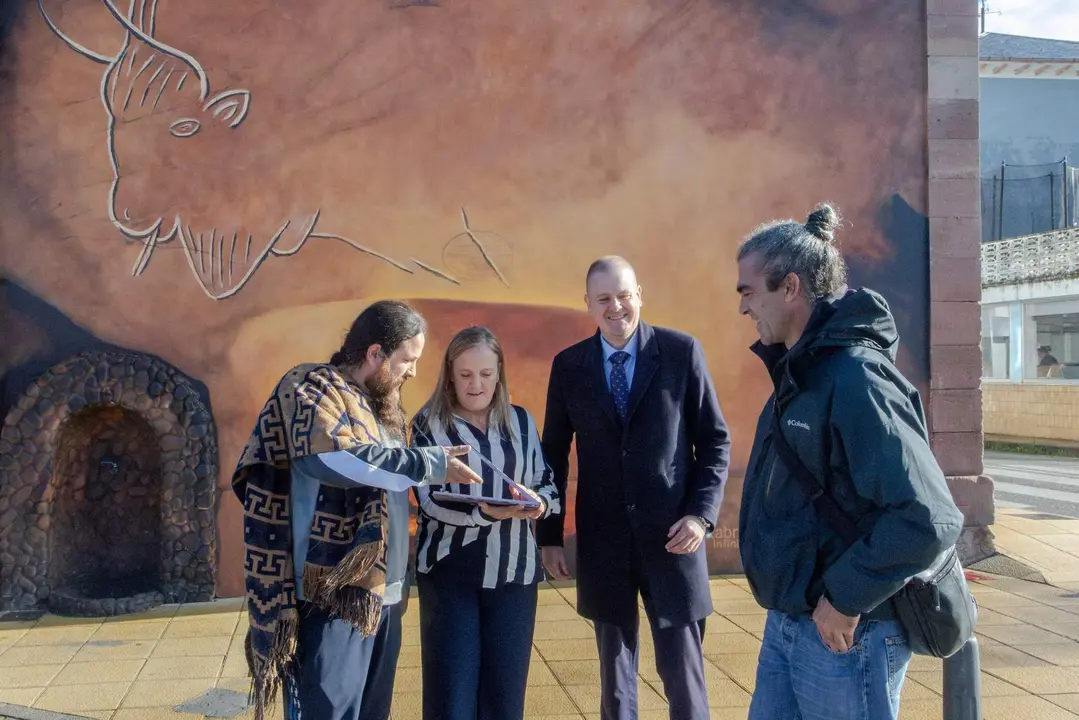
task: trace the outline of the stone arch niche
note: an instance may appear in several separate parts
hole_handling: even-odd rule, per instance
[[[53,366],[30,385],[6,417],[0,435],[0,610],[49,609],[60,614],[113,615],[141,611],[162,603],[212,600],[216,573],[215,503],[218,462],[215,426],[210,413],[191,379],[157,358],[132,352],[89,352]]]

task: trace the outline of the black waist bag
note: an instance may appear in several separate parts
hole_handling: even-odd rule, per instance
[[[955,546],[944,551],[929,568],[915,576],[892,598],[898,617],[906,632],[911,650],[915,654],[946,658],[957,652],[973,635],[977,617],[977,604],[969,588]],[[780,428],[778,407],[773,414],[772,440],[780,458],[788,469],[802,484],[812,499],[817,513],[850,545],[859,540],[860,535],[853,520],[841,509],[804,465],[786,441]]]

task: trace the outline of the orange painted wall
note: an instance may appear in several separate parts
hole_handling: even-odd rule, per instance
[[[756,416],[768,391],[767,377],[746,347],[754,340],[752,324],[736,314],[734,252],[740,239],[763,219],[803,215],[822,198],[838,202],[850,223],[841,236],[857,280],[871,281],[893,301],[911,351],[901,361],[919,382],[926,373],[925,243],[925,33],[922,0],[437,0],[427,3],[397,1],[165,0],[118,10],[153,41],[141,39],[96,0],[43,0],[55,32],[32,1],[23,1],[0,61],[0,273],[105,342],[158,355],[210,388],[221,452],[218,592],[236,595],[242,588],[240,508],[227,489],[232,468],[267,393],[291,363],[328,358],[356,313],[373,298],[414,299],[434,328],[428,354],[405,399],[415,409],[433,385],[438,356],[455,330],[474,321],[492,326],[508,348],[513,396],[541,418],[550,357],[593,330],[582,310],[583,271],[598,254],[619,253],[638,266],[647,320],[691,332],[702,341],[735,442],[732,479],[712,552],[714,570],[737,570],[737,503]],[[3,368],[36,357],[35,330],[10,312],[4,321]],[[462,211],[499,271],[485,263],[467,233]],[[86,49],[79,55],[60,36]]]

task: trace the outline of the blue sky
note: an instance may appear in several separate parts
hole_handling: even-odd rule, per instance
[[[989,14],[986,18],[986,31],[1079,41],[1079,0],[989,0],[988,6],[990,11],[1000,11],[1001,14]]]

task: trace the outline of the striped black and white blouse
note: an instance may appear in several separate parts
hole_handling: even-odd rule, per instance
[[[541,450],[537,427],[531,415],[521,407],[513,406],[509,419],[512,435],[506,438],[497,427],[489,427],[485,432],[456,416],[451,427],[446,427],[437,419],[421,411],[413,422],[413,444],[419,446],[443,446],[470,445],[473,451],[457,459],[467,462],[471,469],[483,478],[483,484],[435,486],[423,486],[416,489],[420,509],[417,543],[417,571],[428,574],[438,565],[440,573],[452,574],[456,581],[491,589],[510,583],[533,584],[544,578],[538,547],[533,534],[532,521],[514,518],[501,521],[490,519],[476,506],[435,500],[431,493],[438,490],[489,497],[510,498],[505,482],[477,457],[478,452],[517,483],[528,487],[547,502],[544,517],[561,511],[560,497]]]

